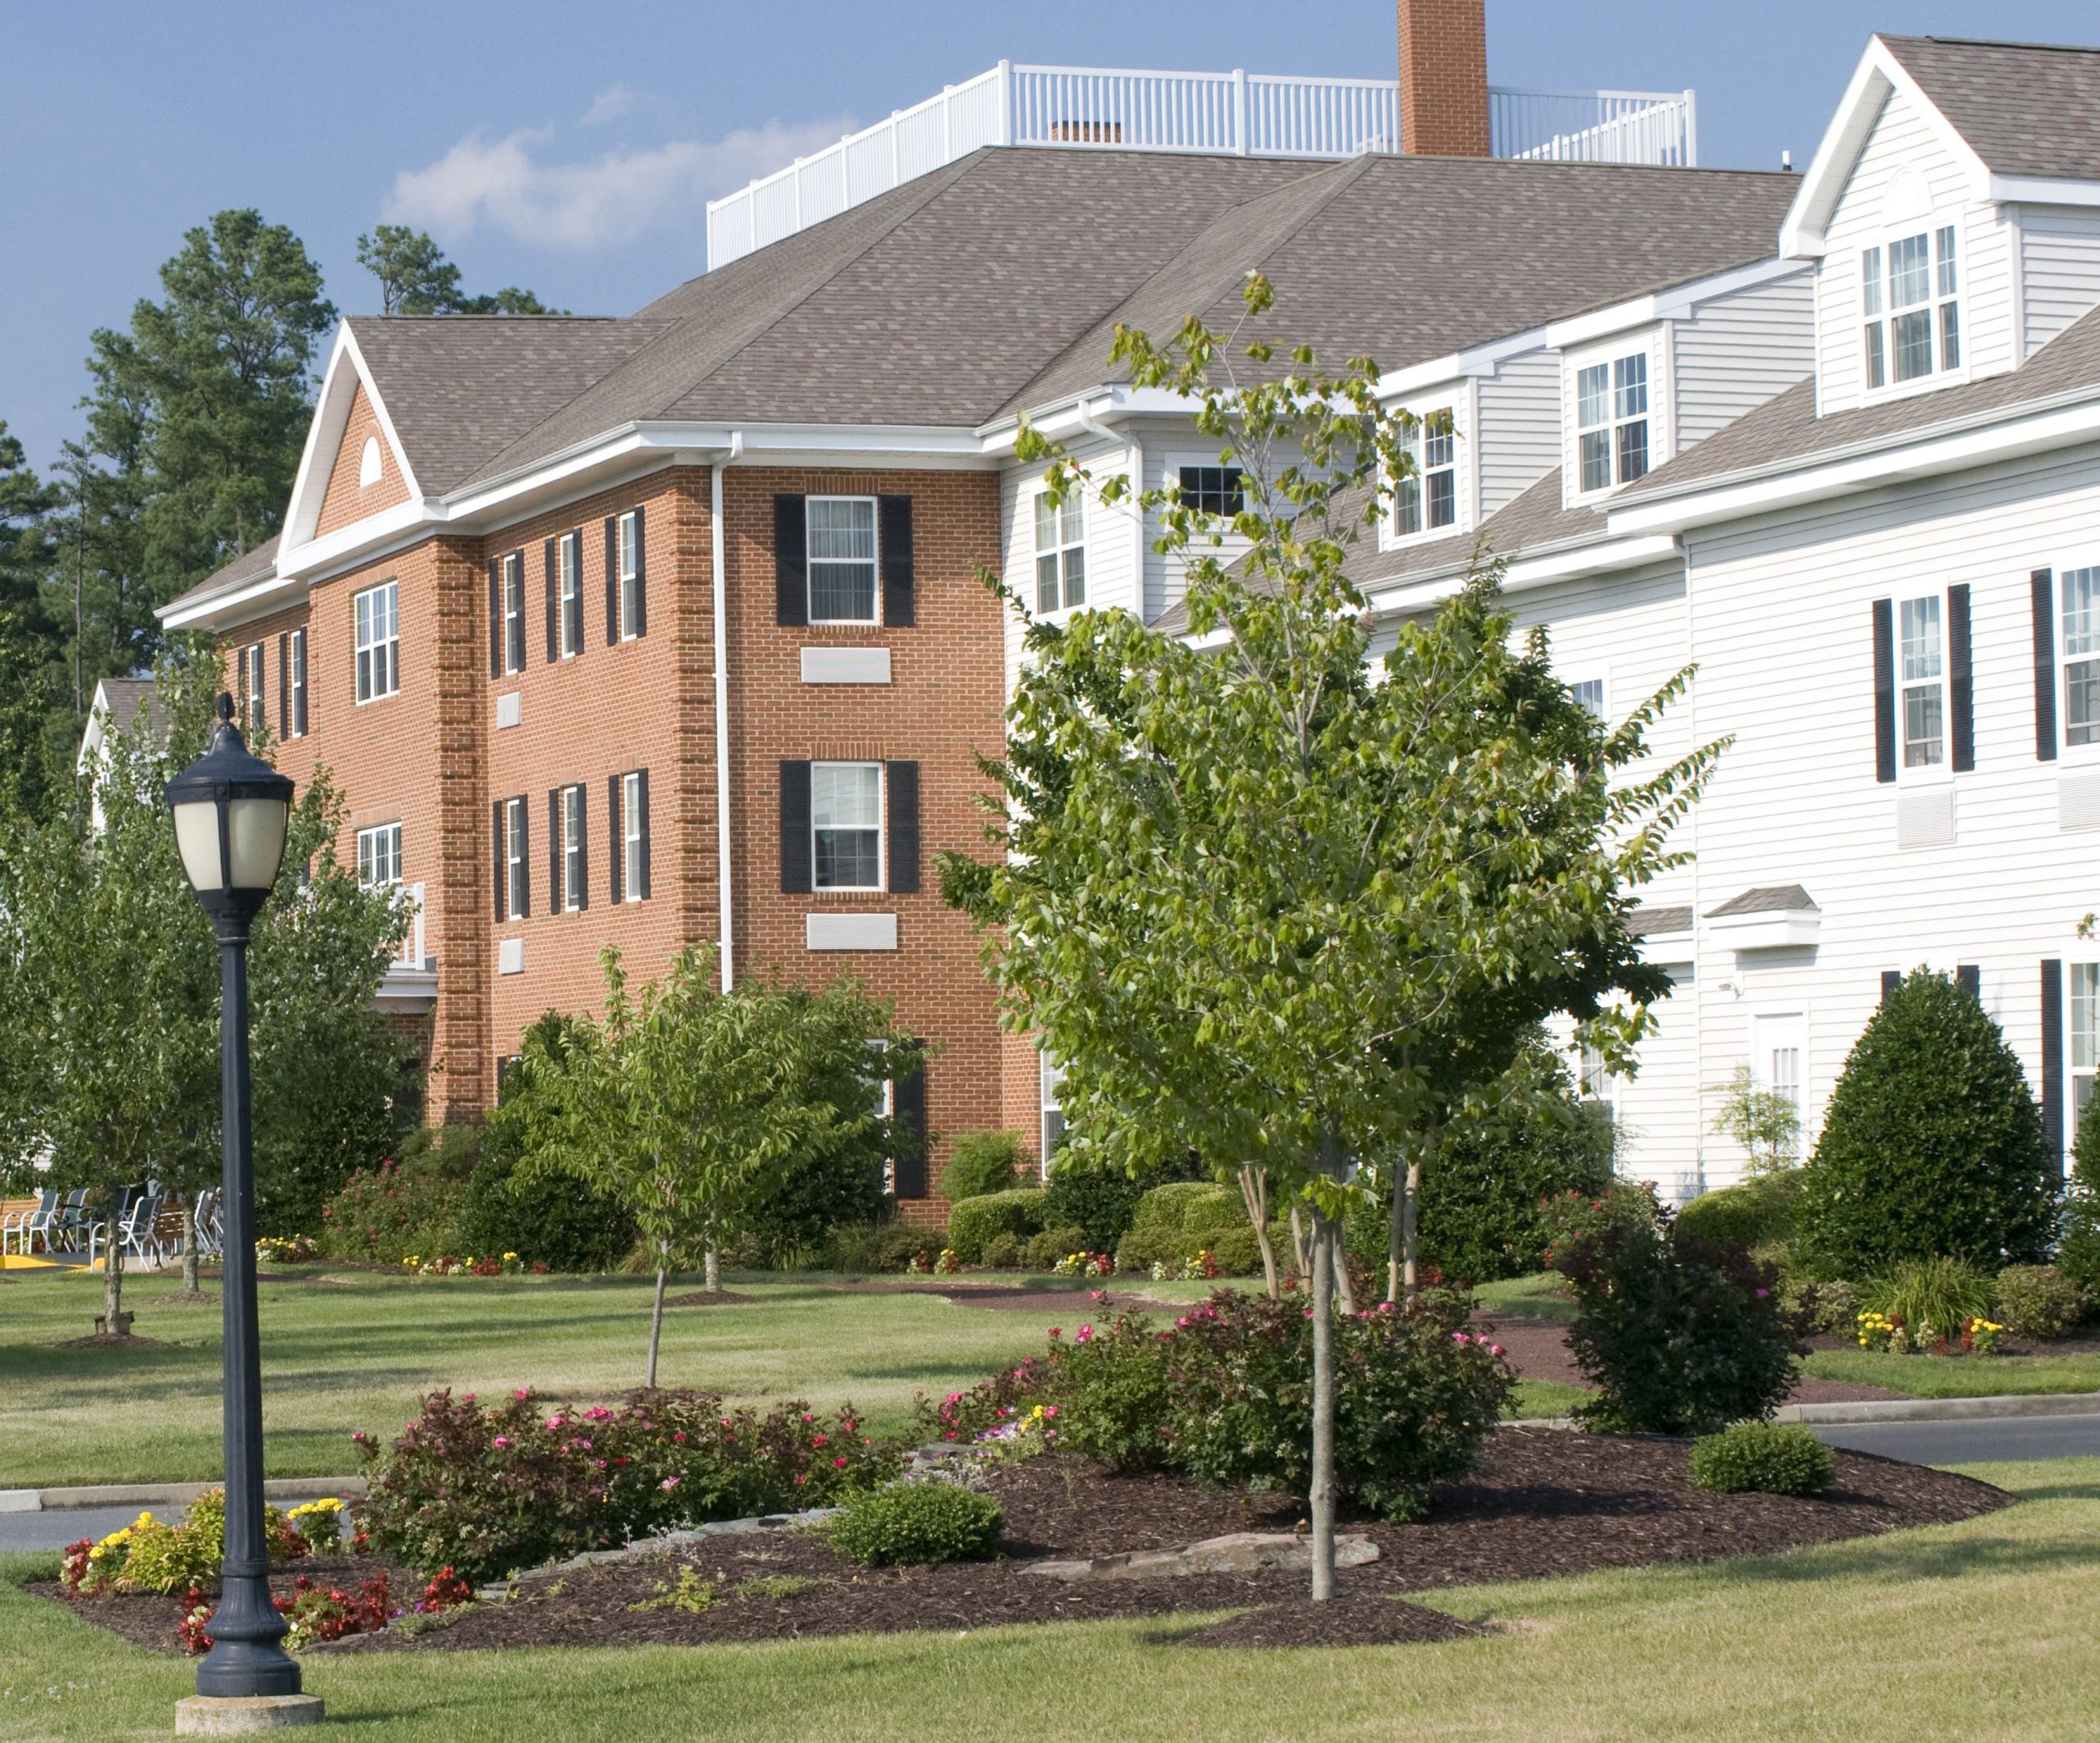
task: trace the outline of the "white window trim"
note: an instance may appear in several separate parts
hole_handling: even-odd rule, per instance
[[[1642,480],[1664,466],[1673,456],[1673,422],[1667,414],[1674,391],[1668,363],[1671,350],[1667,332],[1652,331],[1637,336],[1625,335],[1563,354],[1564,501],[1570,505],[1600,504],[1638,480],[1618,481],[1618,429],[1632,420],[1613,416],[1604,427],[1609,431],[1613,482],[1588,491],[1582,489],[1580,378],[1584,370],[1603,363],[1610,375],[1609,392],[1616,393],[1615,363],[1637,354],[1646,358],[1646,408],[1647,459]]]
[[[806,614],[810,625],[879,628],[883,623],[882,559],[879,499],[871,495],[831,493],[806,495],[804,500],[804,577]],[[813,506],[820,502],[857,502],[869,504],[873,535],[871,566],[871,615],[866,618],[819,618],[815,609],[813,542],[810,536],[810,513]]]
[[[360,884],[366,887],[398,886],[402,881],[402,826],[398,821],[360,828],[356,836],[358,870]],[[384,837],[388,838],[388,857],[391,863],[391,877],[368,878],[366,874],[368,857],[367,844]]]
[[[573,659],[582,651],[585,631],[581,573],[582,566],[582,535],[578,529],[559,536],[555,541],[557,568],[556,586],[557,644],[559,659]],[[572,606],[573,607],[574,640],[571,640]]]
[[[1084,610],[1093,605],[1094,585],[1091,534],[1093,518],[1085,500],[1083,486],[1074,486],[1078,495],[1081,524],[1076,544],[1059,543],[1047,552],[1037,547],[1035,531],[1041,500],[1048,495],[1048,483],[1039,479],[1024,494],[1021,536],[1025,549],[1025,600],[1030,620],[1058,623],[1067,620],[1075,610]],[[1037,564],[1039,558],[1055,553],[1060,559],[1060,605],[1052,610],[1040,609]],[[1065,602],[1062,554],[1075,548],[1081,554],[1082,578],[1086,596],[1075,605]],[[1180,458],[1167,456],[1162,463],[1177,481]],[[1192,455],[1185,463],[1203,463]]]
[[[1061,1090],[1066,1068],[1054,1062],[1048,1052],[1039,1049],[1039,1163],[1040,1174],[1047,1179],[1051,1166],[1055,1148],[1049,1129],[1051,1115],[1057,1115],[1061,1136],[1064,1125]]]
[[[888,889],[887,771],[883,763],[857,760],[831,759],[810,762],[812,787],[817,769],[823,768],[872,768],[876,771],[877,820],[877,881],[871,884],[819,884],[817,881],[817,824],[813,800],[810,810],[810,883],[813,893],[824,895],[878,893]]]
[[[1965,213],[1958,208],[1951,212],[1934,209],[1920,218],[1883,226],[1863,239],[1851,256],[1851,276],[1847,306],[1852,312],[1851,329],[1862,405],[1877,404],[1967,382],[1972,375],[1969,264],[1966,257]],[[1887,333],[1895,312],[1888,305],[1888,274],[1890,244],[1916,235],[1921,226],[1928,237],[1931,257],[1928,267],[1933,292],[1924,306],[1929,310],[1933,350],[1936,363],[1942,353],[1939,308],[1949,299],[1956,306],[1961,361],[1952,369],[1935,368],[1923,376],[1899,383],[1893,379],[1892,337]],[[1869,386],[1865,328],[1869,318],[1864,308],[1863,257],[1869,249],[1879,249],[1883,307],[1876,318],[1883,327],[1889,380],[1879,387]],[[1951,299],[1941,297],[1938,290],[1938,233],[1947,227],[1953,230],[1956,290]]]
[[[242,677],[243,726],[252,746],[267,721],[266,696],[264,689],[265,643],[260,640],[241,649]]]
[[[1933,786],[1945,784],[1953,779],[1952,624],[1947,584],[1938,578],[1930,585],[1899,591],[1892,600],[1891,653],[1895,700],[1895,756],[1897,782],[1899,785]],[[1939,763],[1911,767],[1906,761],[1906,680],[1903,674],[1903,605],[1922,600],[1935,600],[1938,603],[1941,721],[1941,756]]]
[[[355,705],[361,706],[399,694],[399,580],[391,578],[354,593],[350,602],[353,618],[354,693]],[[389,614],[394,633],[390,637],[364,641],[358,640],[358,608],[361,601],[377,599],[382,595],[390,595]],[[386,649],[387,687],[381,688],[375,683],[368,691],[363,691],[361,673],[356,668],[367,655],[376,655],[380,649]],[[375,657],[366,669],[378,664]]]
[[[294,739],[306,736],[308,675],[307,669],[307,634],[304,627],[287,632],[287,673],[286,719],[289,737]]]
[[[503,664],[504,676],[515,675],[524,671],[529,655],[524,629],[524,567],[522,550],[506,554],[500,560]]]
[[[581,895],[588,877],[587,843],[583,838],[579,796],[583,790],[581,783],[573,783],[560,788],[559,818],[562,883],[559,913],[582,912]]]
[[[1613,695],[1610,668],[1605,664],[1567,667],[1556,674],[1572,693],[1584,682],[1594,682],[1600,687],[1600,700],[1598,718],[1600,723],[1608,725],[1612,720]]]
[[[529,844],[524,838],[527,801],[523,796],[504,800],[501,806],[504,877],[503,893],[504,924],[524,919],[526,907],[529,906]],[[518,900],[522,884],[527,898],[524,903]]]
[[[2066,578],[2069,573],[2083,569],[2100,570],[2100,552],[2088,551],[2058,560],[2051,566],[2050,623],[2054,668],[2054,689],[2057,756],[2063,764],[2085,764],[2100,761],[2100,741],[2075,745],[2070,741],[2069,668],[2072,659],[2067,650],[2064,609],[2066,595]]]
[[[2074,994],[2076,975],[2080,970],[2090,970],[2100,974],[2100,960],[2091,955],[2089,944],[2084,956],[2066,960],[2064,965],[2062,1063],[2066,1117],[2063,1138],[2066,1152],[2075,1143],[2078,1129],[2078,1084],[2082,1078],[2100,1080],[2100,1056],[2096,1056],[2096,1065],[2081,1067],[2076,1065],[2075,1006]],[[2095,1024],[2100,1024],[2100,1011],[2095,1011]],[[2100,1088],[2095,1088],[2094,1095],[2100,1097]]]
[[[1448,410],[1451,422],[1454,519],[1448,524],[1434,527],[1427,525],[1428,501],[1427,488],[1421,494],[1425,526],[1413,532],[1399,530],[1398,495],[1388,502],[1380,522],[1380,536],[1384,549],[1399,549],[1460,536],[1472,529],[1473,457],[1468,436],[1473,395],[1459,386],[1446,392],[1427,396],[1399,408],[1421,420]],[[1414,436],[1418,460],[1422,440],[1418,424]],[[1416,479],[1426,487],[1427,473],[1418,472]]]
[[[619,615],[618,641],[623,643],[640,638],[635,620],[640,616],[637,593],[639,565],[637,562],[637,511],[628,510],[617,517],[615,530],[616,574],[615,603]]]
[[[620,778],[620,816],[619,822],[622,869],[622,903],[637,903],[644,899],[639,887],[639,869],[646,837],[641,828],[641,771],[623,772]]]

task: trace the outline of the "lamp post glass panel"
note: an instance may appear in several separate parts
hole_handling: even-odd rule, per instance
[[[293,783],[249,752],[233,721],[233,698],[222,692],[206,754],[169,783],[166,796],[185,875],[216,929],[221,951],[222,1000],[224,1429],[226,1536],[221,1599],[212,1625],[213,1645],[199,1668],[197,1692],[209,1698],[296,1695],[300,1691],[300,1668],[280,1645],[287,1627],[270,1599],[265,1535],[248,1020],[247,955],[250,925],[279,875],[294,791]]]

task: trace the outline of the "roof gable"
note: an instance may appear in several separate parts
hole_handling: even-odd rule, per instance
[[[322,536],[368,515],[409,500],[409,484],[381,427],[372,399],[360,380],[355,385],[352,401],[326,481],[316,523],[315,536]]]

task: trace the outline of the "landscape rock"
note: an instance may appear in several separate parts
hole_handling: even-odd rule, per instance
[[[1170,1578],[1212,1574],[1246,1574],[1273,1570],[1309,1570],[1312,1564],[1311,1539],[1294,1534],[1239,1532],[1206,1540],[1177,1549],[1135,1551],[1080,1560],[1046,1561],[1024,1564],[1021,1572],[1066,1580]],[[1367,1535],[1349,1535],[1335,1540],[1335,1565],[1345,1569],[1378,1560],[1381,1551]]]

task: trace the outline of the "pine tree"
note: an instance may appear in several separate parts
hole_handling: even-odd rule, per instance
[[[1856,1278],[1875,1275],[1902,1261],[1946,1256],[1993,1269],[2044,1257],[2052,1230],[2060,1184],[2038,1106],[2019,1060],[1974,997],[1948,977],[1921,970],[1901,979],[1879,1007],[1855,1044],[1825,1115],[1823,1131],[1806,1169],[1796,1230],[1814,1262],[1833,1275]]]
[[[381,281],[382,315],[463,314],[540,315],[564,313],[548,308],[531,291],[511,285],[491,294],[467,297],[461,290],[461,271],[427,233],[399,226],[379,225],[373,233],[357,239],[358,260]]]

